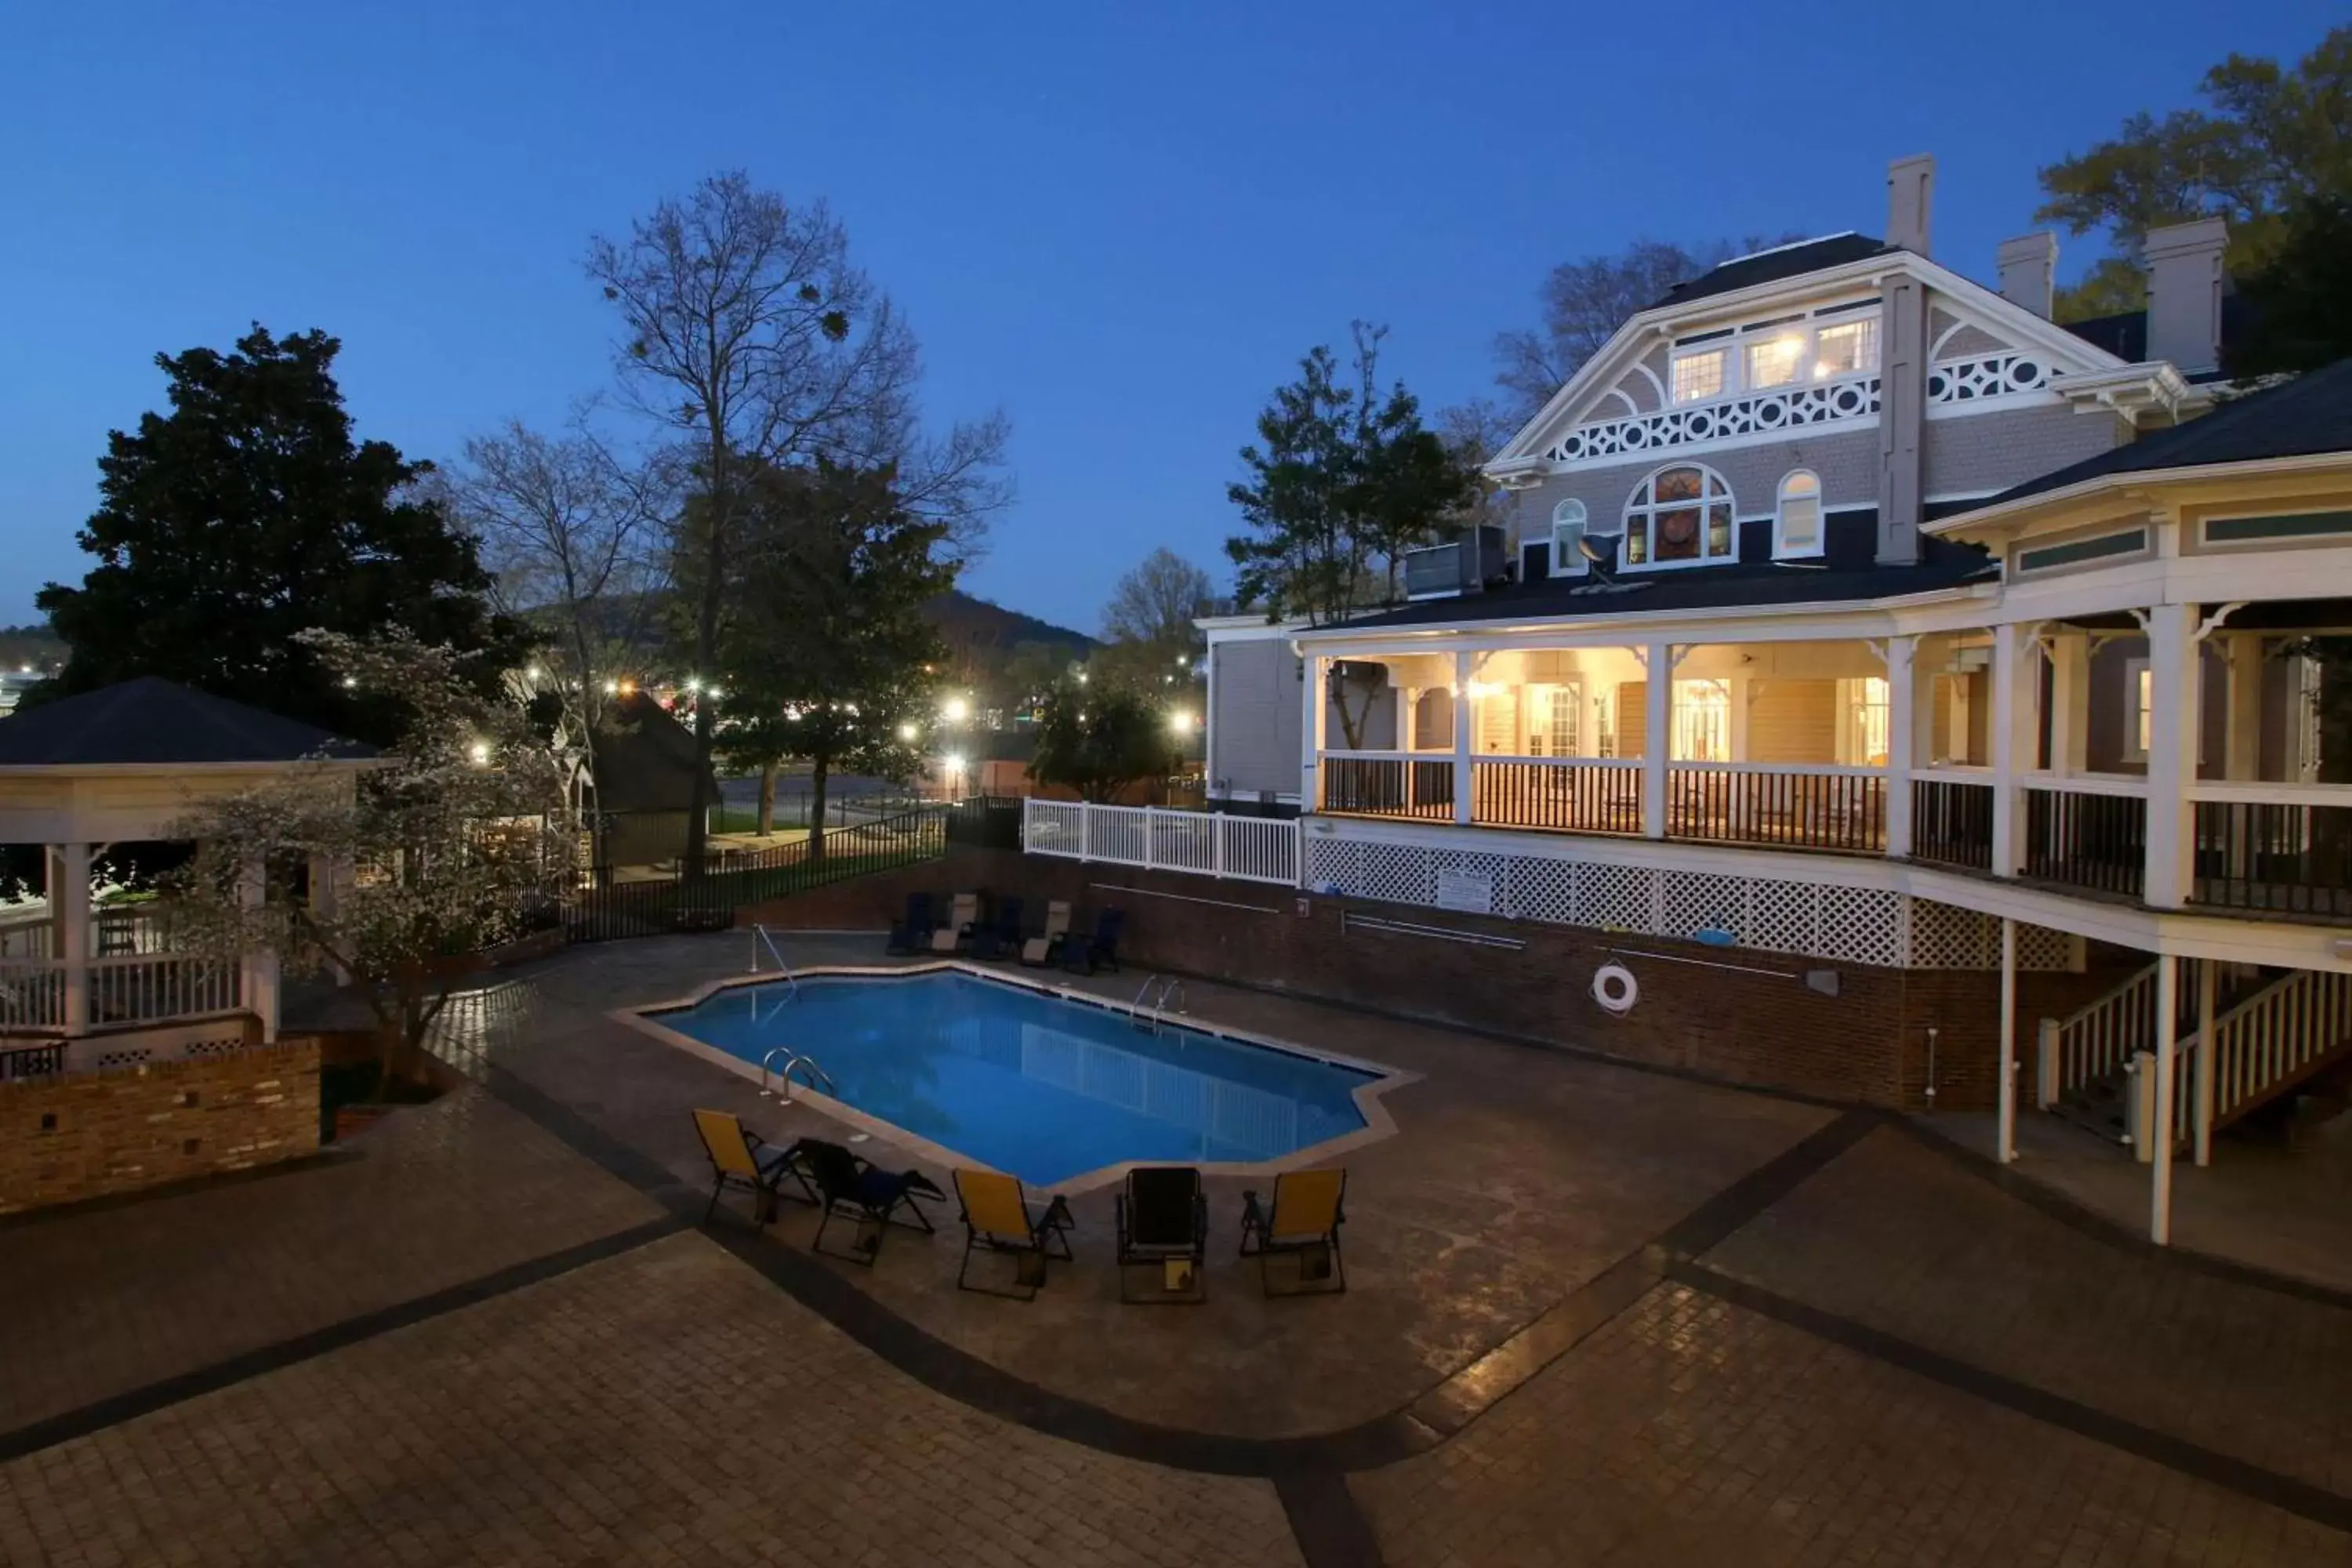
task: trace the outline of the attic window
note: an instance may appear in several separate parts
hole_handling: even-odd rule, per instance
[[[1712,470],[1696,465],[1678,465],[1656,470],[1635,488],[1626,508],[1622,561],[1629,567],[1664,567],[1730,560],[1735,552],[1732,493],[1725,480]]]
[[[1677,356],[1672,363],[1672,398],[1676,405],[1706,401],[1722,395],[1726,390],[1727,354],[1725,350],[1717,348]]]
[[[1874,316],[1820,328],[1817,333],[1812,376],[1816,381],[1875,370],[1878,364],[1878,322]]]
[[[1574,499],[1561,500],[1554,510],[1550,552],[1550,574],[1555,576],[1579,576],[1586,574],[1589,563],[1578,546],[1586,530],[1587,511],[1583,502]]]

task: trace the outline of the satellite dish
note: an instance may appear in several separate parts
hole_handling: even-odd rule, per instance
[[[1620,536],[1580,534],[1576,540],[1578,551],[1591,564],[1604,567],[1614,562]]]

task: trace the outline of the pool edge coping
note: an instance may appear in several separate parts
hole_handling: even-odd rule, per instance
[[[779,973],[754,973],[707,981],[687,996],[611,1009],[605,1016],[758,1085],[764,1077],[761,1067],[660,1023],[654,1015],[690,1009],[725,991],[782,981],[833,977],[894,978],[939,973],[958,973],[1115,1014],[1139,1016],[1142,1009],[1049,982],[992,971],[962,959],[943,959],[908,964],[824,964]],[[1199,1033],[1371,1075],[1349,1093],[1365,1126],[1269,1160],[1258,1162],[1199,1162],[1192,1166],[1205,1177],[1267,1177],[1314,1166],[1394,1136],[1400,1129],[1383,1100],[1390,1091],[1423,1080],[1422,1073],[1220,1024],[1200,1024],[1188,1013],[1182,1026]],[[995,1173],[996,1168],[814,1089],[798,1085],[789,1104],[802,1104],[933,1163]],[[1064,1181],[1039,1184],[1039,1190],[1071,1196],[1085,1195],[1124,1182],[1130,1170],[1172,1163],[1136,1159],[1092,1168]]]

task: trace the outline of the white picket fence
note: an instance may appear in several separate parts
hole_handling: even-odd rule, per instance
[[[1297,822],[1213,813],[1032,800],[1024,804],[1024,848],[1031,853],[1240,879],[1297,886],[1299,879],[1299,837]]]

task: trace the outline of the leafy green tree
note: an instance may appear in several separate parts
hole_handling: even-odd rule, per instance
[[[1181,765],[1173,735],[1161,705],[1143,690],[1110,680],[1061,681],[1047,695],[1037,726],[1035,752],[1029,765],[1032,777],[1039,783],[1074,789],[1086,802],[1112,802],[1129,784],[1167,775]]]
[[[2060,291],[2055,310],[2060,321],[2075,321],[2141,307],[2146,286],[2136,258],[2149,228],[2219,213],[2231,222],[2229,270],[2237,277],[2260,269],[2285,240],[2287,212],[2299,201],[2352,196],[2352,25],[2336,27],[2289,69],[2272,59],[2233,54],[2207,72],[2200,86],[2212,108],[2131,116],[2115,137],[2040,171],[2048,201],[2036,213],[2039,220],[2063,222],[2076,235],[2105,228],[2117,249],[2076,286]]]
[[[2224,369],[2232,379],[2315,370],[2352,355],[2352,195],[2305,201],[2291,209],[2278,247],[2260,268],[2237,280],[2248,306],[2246,330],[2223,345]]]
[[[1393,598],[1401,553],[1465,521],[1481,500],[1479,478],[1459,452],[1422,424],[1418,402],[1400,382],[1382,394],[1377,381],[1378,348],[1384,331],[1357,322],[1353,387],[1339,384],[1337,361],[1328,347],[1318,346],[1302,360],[1299,379],[1277,389],[1257,421],[1259,442],[1241,449],[1248,478],[1227,489],[1251,531],[1227,539],[1240,602],[1265,607],[1270,616],[1301,616],[1322,626]],[[1367,689],[1357,701],[1340,700],[1339,717],[1350,748],[1358,744],[1370,694]]]
[[[953,585],[959,563],[946,552],[948,526],[909,512],[896,491],[893,468],[851,469],[821,458],[808,469],[761,469],[744,477],[744,531],[720,653],[727,679],[719,708],[729,756],[766,768],[785,760],[805,760],[812,771],[810,858],[824,855],[823,818],[828,776],[845,770],[904,780],[920,762],[916,742],[928,709],[942,644],[925,606]],[[772,827],[772,808],[763,811],[762,833]]]
[[[404,726],[404,693],[364,684],[349,687],[298,634],[311,628],[363,639],[394,629],[427,645],[487,655],[464,665],[487,696],[529,646],[520,626],[487,607],[488,578],[470,539],[452,527],[441,504],[417,489],[431,468],[382,441],[356,442],[332,369],[341,343],[319,330],[278,337],[257,325],[227,353],[202,347],[156,360],[166,375],[170,413],[143,415],[135,433],[111,432],[101,468],[101,501],[79,540],[98,560],[79,588],[50,583],[36,598],[72,652],[65,671],[41,696],[71,695],[140,675],[159,676],[364,740],[389,742]]]

